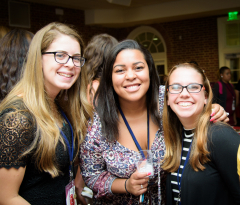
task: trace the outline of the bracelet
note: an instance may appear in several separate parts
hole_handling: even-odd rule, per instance
[[[131,194],[127,191],[126,184],[126,183],[128,179],[126,179],[125,184],[125,189],[128,195],[129,194]]]

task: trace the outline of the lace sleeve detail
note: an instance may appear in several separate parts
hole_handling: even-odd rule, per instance
[[[21,157],[22,153],[24,153],[32,142],[34,137],[34,129],[33,122],[32,118],[28,112],[23,112],[19,113],[11,109],[7,109],[0,114],[0,145],[1,143],[0,150],[0,168],[4,167],[8,169],[12,167],[17,168],[26,166],[28,158],[27,156]]]

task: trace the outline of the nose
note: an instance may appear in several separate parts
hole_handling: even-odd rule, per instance
[[[128,69],[126,73],[126,79],[131,80],[135,79],[136,77],[135,71],[131,69]]]
[[[73,62],[73,60],[74,59],[70,58],[68,60],[64,65],[70,68],[73,68],[75,66]]]
[[[189,96],[189,92],[188,92],[186,87],[185,86],[180,94],[180,96],[184,97],[188,97]]]

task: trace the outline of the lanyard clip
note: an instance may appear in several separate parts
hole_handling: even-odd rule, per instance
[[[70,170],[69,169],[70,182],[73,180],[73,172]]]

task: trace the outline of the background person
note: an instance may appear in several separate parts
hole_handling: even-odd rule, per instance
[[[4,37],[10,30],[9,28],[4,26],[0,26],[0,39]]]
[[[224,66],[225,67],[221,67],[219,71],[220,75],[220,81],[215,84],[213,88],[213,93],[214,95],[213,102],[216,103],[220,104],[229,114],[229,121],[228,123],[233,126],[237,124],[236,117],[235,109],[236,105],[236,97],[233,85],[230,83],[231,77],[231,71],[228,67]]]
[[[163,117],[164,136],[166,147],[166,152],[162,168],[169,172],[167,182],[167,205],[175,204],[190,205],[208,205],[216,204],[220,205],[231,204],[240,204],[240,189],[237,171],[237,154],[240,141],[239,135],[227,124],[219,123],[212,124],[208,117],[211,112],[212,94],[210,84],[208,80],[201,69],[195,64],[184,63],[173,67],[169,73],[169,77],[166,84]]]
[[[112,47],[118,43],[118,42],[113,36],[106,34],[100,34],[93,37],[88,44],[84,52],[84,56],[87,60],[86,64],[88,79],[88,90],[87,95],[88,93],[88,99],[91,104],[93,103],[93,99],[100,82],[100,80],[102,73],[103,67],[107,57],[109,54]]]
[[[87,60],[85,64],[86,70],[87,68],[88,83],[87,92],[87,96],[89,103],[93,104],[93,99],[99,85],[103,67],[106,59],[109,54],[112,47],[118,43],[118,42],[113,36],[106,34],[100,34],[95,36],[90,40],[90,41],[86,47],[84,52],[84,56]],[[81,194],[84,187],[84,182],[80,173],[80,167],[78,167],[76,178],[75,177],[76,190],[78,201],[84,205],[89,203],[92,199],[84,199]]]
[[[9,32],[2,38],[0,40],[0,102],[6,96],[13,87],[20,79],[25,59],[27,55],[28,49],[31,41],[34,35],[30,32],[26,30],[20,29],[14,29]]]
[[[71,166],[70,161],[74,161],[76,155],[81,141],[86,132],[86,122],[92,112],[92,107],[87,103],[86,92],[86,71],[80,69],[84,63],[84,58],[81,56],[84,49],[82,39],[76,31],[68,26],[60,23],[51,23],[37,32],[32,41],[30,46],[25,70],[22,78],[4,100],[0,103],[0,127],[1,133],[0,138],[1,144],[0,151],[1,155],[0,168],[0,204],[59,204],[66,205],[65,187],[69,182],[71,178],[69,173]]]

